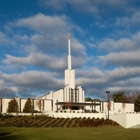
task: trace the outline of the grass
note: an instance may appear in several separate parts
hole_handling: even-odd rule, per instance
[[[97,119],[93,118],[92,119],[88,118],[65,118],[67,119],[61,118],[53,118],[46,116],[24,116],[12,117],[6,116],[8,117],[1,117],[0,120],[0,140],[30,140],[47,140],[45,139],[52,140],[103,140],[117,140],[121,139],[126,140],[133,140],[131,139],[139,140],[140,136],[139,129],[125,129],[120,126],[115,122],[111,120],[99,119],[98,117]]]
[[[33,127],[29,128],[23,127],[18,128],[16,127],[0,127],[0,140],[2,139],[11,140],[94,140],[134,140],[139,140],[140,138],[140,130],[138,129],[125,129],[119,126],[118,127],[110,126],[100,126],[98,127],[81,127],[83,128],[77,127],[68,127],[70,128],[62,127],[58,127],[60,128],[54,127],[46,127],[48,128],[40,127],[37,128]]]

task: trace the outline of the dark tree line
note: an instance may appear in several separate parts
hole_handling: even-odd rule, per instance
[[[89,97],[87,97],[86,96],[85,101],[89,101],[94,102],[95,101],[96,102],[100,102],[100,99],[93,99]]]
[[[140,111],[140,94],[138,93],[134,93],[130,94],[122,92],[117,92],[119,93],[115,93],[112,95],[112,99],[114,102],[129,103],[134,103],[134,109],[136,112]]]

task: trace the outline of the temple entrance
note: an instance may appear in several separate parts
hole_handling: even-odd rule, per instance
[[[77,106],[71,106],[71,110],[79,110],[79,107]]]
[[[72,106],[70,107],[66,106],[62,106],[62,109],[65,110],[69,109],[72,110],[78,110],[81,109],[77,106]]]

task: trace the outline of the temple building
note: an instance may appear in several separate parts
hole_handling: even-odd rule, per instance
[[[72,62],[71,53],[70,36],[70,32],[68,35],[68,69],[65,70],[65,84],[63,88],[45,95],[41,97],[38,98],[41,99],[49,99],[53,101],[53,110],[64,110],[69,108],[70,105],[71,107],[71,109],[76,110],[80,109],[84,109],[85,99],[83,87],[79,86],[75,88],[75,71],[76,70],[72,69]]]
[[[55,91],[51,91],[51,92],[35,99],[31,98],[34,111],[38,111],[44,113],[44,114],[48,114],[50,112],[64,112],[64,111],[68,113],[67,111],[71,110],[77,112],[77,113],[81,112],[100,112],[105,113],[108,109],[108,102],[102,102],[104,101],[98,102],[86,102],[85,99],[85,94],[84,89],[80,86],[75,87],[75,71],[72,67],[71,48],[70,39],[70,32],[68,35],[68,69],[66,69],[64,73],[65,77],[64,81],[64,87],[61,89]],[[134,112],[134,104],[132,103],[126,103],[124,108],[122,103],[116,103],[112,101],[111,103],[110,101],[110,108],[109,110],[113,112]],[[11,99],[12,98],[6,99],[8,98],[0,98],[0,113],[7,113],[8,104]],[[19,108],[19,112],[23,113],[23,109],[27,99],[19,98],[20,97],[16,98],[15,98],[18,104]],[[85,113],[83,114],[86,115]]]

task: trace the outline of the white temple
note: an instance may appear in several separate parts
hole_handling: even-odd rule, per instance
[[[63,89],[58,90],[50,93],[41,97],[38,98],[41,99],[48,99],[53,100],[53,110],[57,110],[66,109],[68,108],[68,104],[71,104],[71,109],[83,109],[83,106],[82,106],[77,103],[83,103],[85,102],[84,91],[81,86],[78,86],[76,89],[75,86],[75,71],[76,70],[72,69],[72,61],[71,54],[70,37],[70,33],[69,31],[68,38],[68,69],[65,70],[65,84],[63,88]]]
[[[44,114],[46,114],[53,117],[73,118],[74,117],[83,117],[90,118],[88,117],[103,118],[109,118],[109,114],[110,114],[110,118],[115,121],[116,121],[122,125],[123,127],[127,128],[137,124],[140,124],[140,114],[135,114],[134,109],[134,103],[117,103],[113,101],[110,101],[110,103],[102,101],[98,102],[86,102],[85,100],[85,96],[84,91],[81,86],[75,87],[75,71],[72,67],[71,51],[70,40],[70,32],[68,35],[68,69],[65,70],[65,83],[63,88],[56,91],[53,91],[49,93],[35,99],[33,98],[31,99],[34,112],[40,112]],[[9,114],[7,111],[8,107],[8,103],[14,98],[0,98],[0,114],[8,113],[9,116]],[[28,99],[18,98],[15,98],[18,104],[19,111],[18,115],[29,115],[29,113],[23,113],[23,109],[27,100]],[[10,113],[10,115],[15,115],[16,113],[12,112],[14,113]],[[39,114],[41,113],[37,113],[35,114]],[[107,112],[109,113],[108,115]]]
[[[70,40],[70,32],[68,35],[68,69],[65,70],[65,83],[63,88],[56,91],[53,91],[49,93],[35,99],[32,99],[32,104],[35,111],[40,111],[46,114],[49,112],[63,111],[72,110],[86,112],[92,112],[96,110],[96,111],[101,112],[105,112],[108,110],[107,105],[108,107],[107,102],[85,102],[85,96],[83,88],[81,86],[75,87],[75,71],[76,70],[72,69],[71,49]],[[8,98],[0,98],[0,112],[3,113],[7,113],[8,104],[11,99],[12,98],[6,99]],[[110,110],[114,112],[124,112],[124,107],[123,109],[122,103],[117,103],[111,102],[111,105]],[[19,108],[19,112],[23,112],[23,109],[27,99],[20,98],[16,98]],[[125,106],[125,112],[134,112],[134,104],[126,103]],[[38,106],[38,105],[40,101],[40,106]]]

